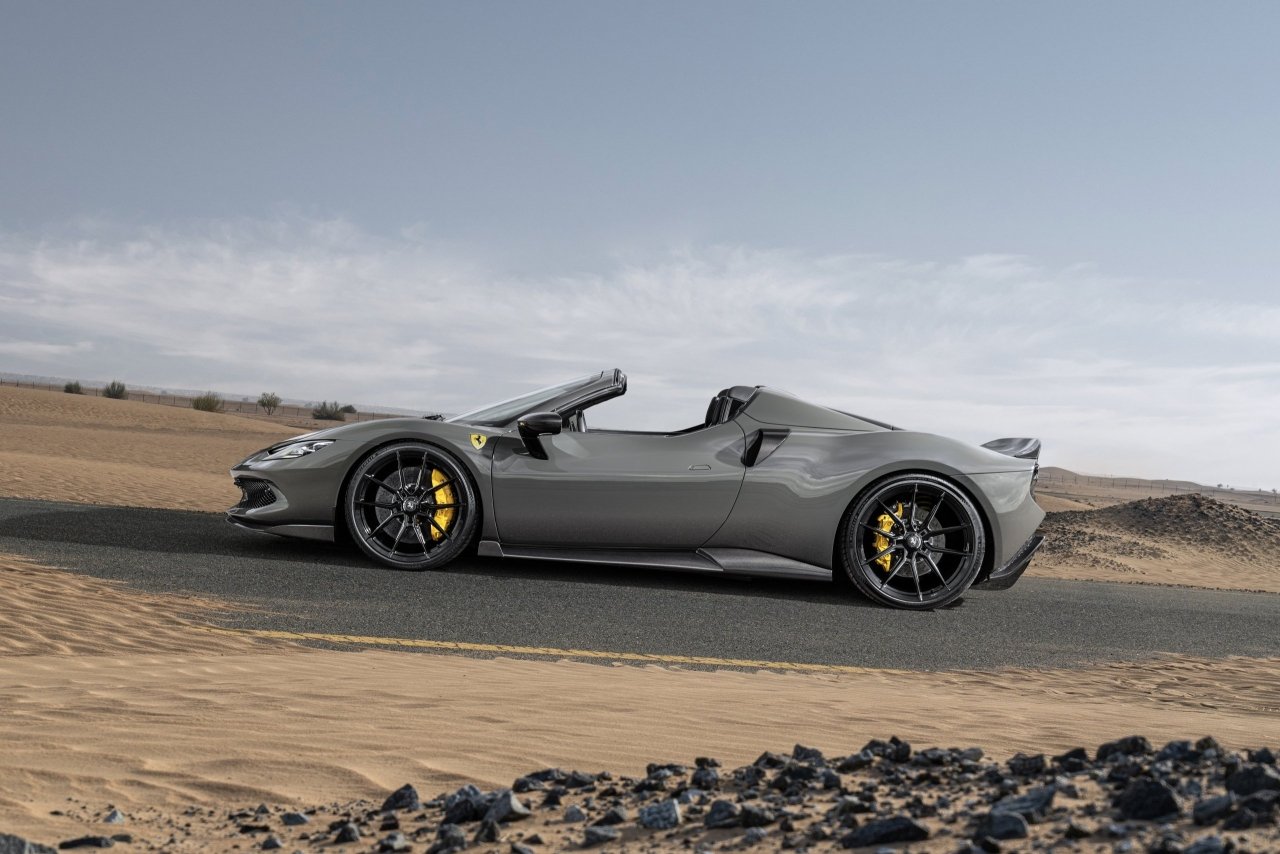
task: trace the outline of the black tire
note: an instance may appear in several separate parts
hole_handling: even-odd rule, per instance
[[[349,536],[366,555],[387,566],[408,570],[425,570],[443,567],[465,551],[473,539],[480,512],[475,489],[465,467],[451,454],[433,445],[407,440],[379,448],[361,461],[351,475],[342,501]]]
[[[872,600],[893,607],[914,610],[930,610],[947,606],[965,593],[982,569],[986,546],[985,531],[980,511],[962,490],[943,478],[923,473],[906,473],[878,482],[857,498],[841,522],[837,544],[840,566],[859,591]]]

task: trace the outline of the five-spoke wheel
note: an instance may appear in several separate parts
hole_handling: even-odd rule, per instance
[[[459,462],[437,447],[419,442],[404,442],[380,448],[360,463],[350,478],[344,500],[349,531],[359,547],[371,557],[395,568],[420,570],[441,566],[453,559],[469,544],[476,525],[475,494],[469,477]]]
[[[842,522],[839,540],[843,569],[860,591],[874,600],[897,607],[921,610],[940,608],[961,596],[972,584],[982,566],[986,543],[981,517],[972,501],[952,483],[930,474],[907,474],[890,478],[874,486],[857,500]]]

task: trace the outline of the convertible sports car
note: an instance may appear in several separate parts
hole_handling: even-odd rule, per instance
[[[478,541],[478,554],[721,573],[826,580],[843,572],[864,595],[889,606],[929,610],[951,603],[972,586],[1002,590],[1017,581],[1043,540],[1035,532],[1044,515],[1033,499],[1040,445],[1036,439],[999,439],[980,447],[933,435],[913,432],[815,404],[766,387],[736,386],[714,396],[703,422],[673,433],[588,429],[586,410],[626,392],[626,376],[610,369],[449,418],[396,418],[349,424],[300,436],[256,453],[230,470],[244,497],[228,514],[229,522],[255,531],[330,541],[343,531],[370,557],[392,567],[416,570],[443,567]]]

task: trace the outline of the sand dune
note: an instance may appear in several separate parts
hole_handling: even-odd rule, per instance
[[[299,433],[297,429],[254,419],[136,402],[0,386],[0,420],[6,440],[0,450],[0,493],[9,497],[220,512],[238,501],[239,495],[226,471],[234,464],[260,448]]]
[[[832,675],[715,671],[365,651],[317,650],[202,631],[201,610],[217,604],[137,593],[113,584],[12,559],[0,560],[0,599],[14,604],[0,618],[0,768],[0,826],[36,839],[63,839],[89,829],[82,819],[51,815],[72,799],[102,808],[179,810],[189,804],[230,807],[379,797],[408,780],[431,793],[469,781],[496,787],[527,771],[549,765],[640,774],[649,760],[690,761],[697,755],[714,755],[730,766],[748,763],[764,748],[787,750],[796,740],[836,753],[853,751],[868,739],[896,734],[920,745],[980,745],[999,758],[1021,750],[1063,750],[1139,730],[1155,741],[1212,733],[1230,747],[1280,741],[1280,658],[1212,661],[1177,658],[1080,670],[925,673],[878,671]],[[230,849],[228,840],[205,840],[205,847]]]
[[[1096,510],[1062,512],[1049,515],[1041,530],[1047,541],[1028,573],[1035,576],[1108,581],[1124,581],[1263,591],[1280,594],[1280,520],[1263,517],[1248,510],[1197,495],[1182,495],[1120,504]]]

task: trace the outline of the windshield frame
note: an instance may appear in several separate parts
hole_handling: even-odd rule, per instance
[[[543,411],[552,411],[567,415],[566,408],[582,408],[624,393],[626,385],[625,377],[619,369],[599,371],[491,403],[447,419],[447,422],[490,427],[507,427],[526,414]]]

